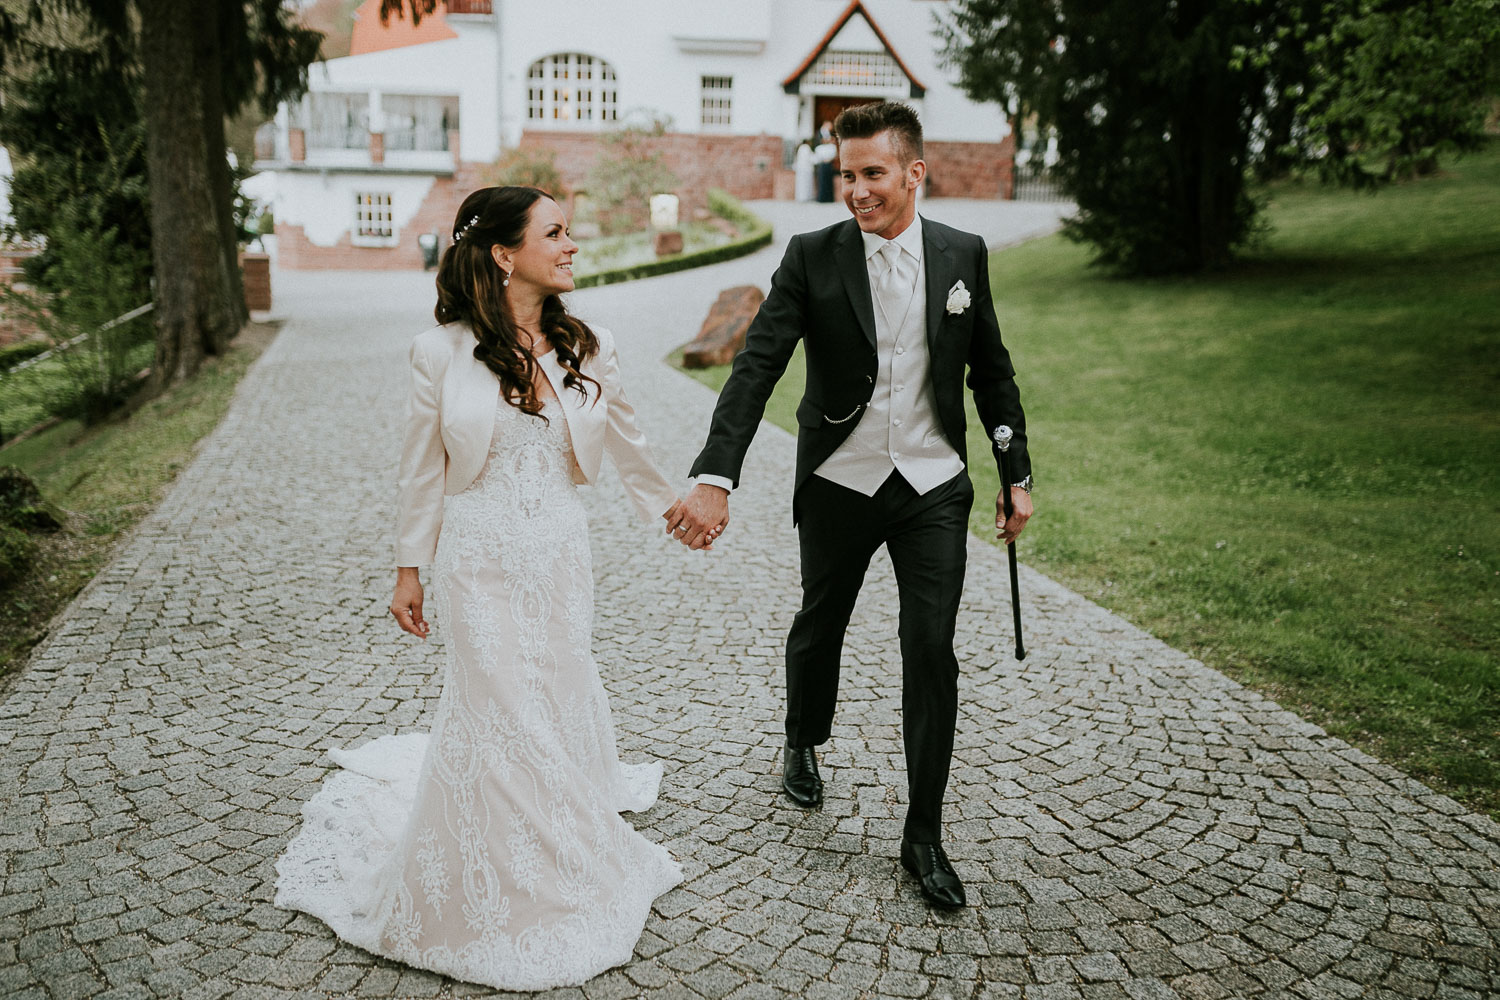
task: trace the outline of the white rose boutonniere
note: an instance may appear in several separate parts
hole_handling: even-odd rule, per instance
[[[971,303],[971,296],[961,279],[949,290],[946,303],[946,312],[951,315],[958,315],[965,311]]]

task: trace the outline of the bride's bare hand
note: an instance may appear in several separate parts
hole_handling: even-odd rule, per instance
[[[662,516],[667,523],[666,533],[673,538],[686,544],[682,532],[686,532],[686,526],[681,524],[684,501],[680,496]],[[699,548],[704,551],[712,551],[712,539],[717,537],[728,523],[727,515],[712,531],[704,535],[705,541]]]
[[[699,483],[695,485],[686,497],[680,498],[665,515],[667,534],[695,550],[711,550],[713,543],[722,533],[729,523],[728,499],[729,491],[723,487]]]
[[[405,631],[423,639],[427,639],[429,632],[429,625],[423,616],[423,589],[415,567],[400,567],[390,609],[398,625]]]

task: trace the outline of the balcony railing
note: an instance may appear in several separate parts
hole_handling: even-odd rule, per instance
[[[449,147],[447,130],[440,127],[418,126],[388,129],[385,134],[385,150],[390,151],[447,151]]]
[[[277,128],[274,122],[266,122],[258,127],[254,136],[254,154],[256,160],[274,160],[277,156]]]
[[[329,126],[325,125],[309,129],[307,133],[307,145],[309,149],[368,149],[370,140],[367,128],[363,125]]]

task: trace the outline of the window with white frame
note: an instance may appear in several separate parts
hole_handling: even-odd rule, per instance
[[[595,126],[618,121],[617,77],[614,68],[604,60],[580,53],[557,53],[538,60],[530,66],[528,73],[527,120],[535,122]]]
[[[701,125],[705,127],[726,127],[732,125],[732,76],[708,76],[701,76],[700,104],[701,108]]]
[[[307,148],[336,150],[369,148],[369,93],[346,93],[315,91],[306,96]]]
[[[394,246],[398,242],[393,219],[392,194],[388,192],[355,192],[355,222],[351,242],[358,246]]]
[[[896,61],[888,52],[868,52],[838,51],[829,49],[823,52],[809,69],[803,83],[831,87],[847,86],[868,89],[894,90],[909,87],[909,82]]]

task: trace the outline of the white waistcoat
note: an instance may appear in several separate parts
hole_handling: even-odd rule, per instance
[[[850,436],[815,471],[816,475],[872,497],[894,468],[921,495],[956,476],[965,466],[938,425],[929,378],[929,354],[926,335],[926,261],[922,256],[921,222],[919,217],[896,241],[917,251],[916,267],[908,256],[903,266],[908,275],[915,271],[910,299],[903,316],[886,316],[876,289],[884,266],[880,253],[871,251],[885,241],[866,235],[866,259],[874,308],[878,372],[871,399]]]

